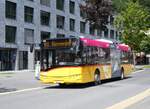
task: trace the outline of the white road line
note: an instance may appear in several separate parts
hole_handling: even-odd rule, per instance
[[[136,103],[137,103],[145,98],[150,96],[150,88],[138,94],[123,101],[113,105],[105,109],[125,109],[130,106]]]
[[[39,90],[45,88],[43,87],[38,87],[34,88],[31,88],[19,90],[15,91],[9,92],[0,93],[0,95],[5,95],[18,93],[31,91],[35,90]]]
[[[130,74],[133,74],[145,71],[146,70],[139,70],[137,71],[136,71]]]

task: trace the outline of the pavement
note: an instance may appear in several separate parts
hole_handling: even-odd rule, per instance
[[[39,87],[43,85],[41,84],[40,83],[40,82],[35,79],[34,75],[34,71],[28,70],[22,70],[20,71],[10,71],[0,72],[0,93],[4,92],[8,92],[21,90],[25,89]]]
[[[115,80],[103,81],[102,85],[97,86],[93,86],[89,84],[70,86],[64,87],[62,88],[57,86],[45,85],[42,84],[34,78],[34,71],[9,72],[6,75],[2,73],[0,75],[0,103],[1,109],[19,109],[17,108],[26,109],[44,109],[42,108],[48,109],[52,108],[53,109],[78,109],[76,108],[82,109],[86,108],[87,109],[109,109],[115,105],[124,101],[139,94],[139,93],[143,93],[145,90],[150,89],[150,69],[145,69],[134,73],[127,78],[123,80]],[[144,107],[144,109],[149,109],[150,100],[150,96],[147,96],[140,100],[140,101],[128,106],[126,109],[140,109]],[[123,109],[120,107],[118,108],[114,108],[117,109]]]

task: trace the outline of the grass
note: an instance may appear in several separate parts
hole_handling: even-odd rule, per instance
[[[145,65],[144,68],[150,68],[150,65]]]

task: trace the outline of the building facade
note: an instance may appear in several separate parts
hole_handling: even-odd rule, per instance
[[[81,17],[84,15],[82,11],[80,11],[79,4],[83,1],[81,0],[0,0],[0,28],[1,26],[0,33],[0,70],[13,70],[30,69],[34,69],[34,66],[37,60],[39,60],[40,54],[40,47],[39,45],[43,39],[49,38],[60,37],[73,37],[80,36],[100,38],[105,38],[115,40],[119,40],[118,33],[114,28],[111,23],[108,26],[108,30],[104,31],[99,30],[95,30],[90,27],[88,23],[85,23],[85,20]],[[114,20],[110,16],[109,21]]]

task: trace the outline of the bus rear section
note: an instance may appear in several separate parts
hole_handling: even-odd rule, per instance
[[[133,60],[133,54],[129,46],[124,44],[118,44],[118,48],[120,49],[121,53],[121,58],[120,56],[121,62],[121,69],[124,73],[124,75],[125,77],[129,75],[130,73],[131,75],[131,73],[134,69],[133,62],[134,58]]]

